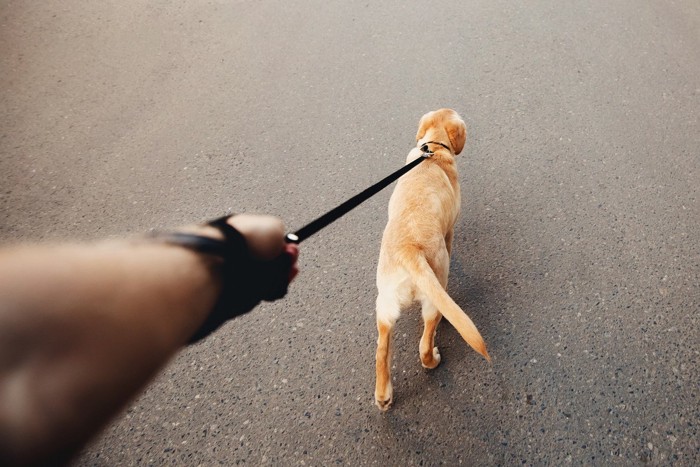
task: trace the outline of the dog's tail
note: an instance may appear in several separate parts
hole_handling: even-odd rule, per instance
[[[403,258],[402,264],[409,273],[415,284],[433,303],[444,317],[452,324],[467,343],[478,353],[490,362],[490,357],[487,351],[485,343],[477,328],[469,317],[454,301],[442,287],[435,274],[420,250],[416,248]]]

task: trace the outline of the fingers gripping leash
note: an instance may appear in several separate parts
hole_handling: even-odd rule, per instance
[[[213,308],[189,340],[190,344],[198,342],[213,332],[228,320],[251,310],[262,300],[273,301],[283,297],[287,292],[290,279],[289,273],[295,261],[293,255],[283,253],[271,260],[262,260],[253,256],[245,237],[228,222],[232,214],[211,221],[206,224],[219,230],[224,239],[216,239],[195,234],[174,232],[155,232],[152,239],[194,250],[218,259],[212,266],[221,279],[221,291]]]

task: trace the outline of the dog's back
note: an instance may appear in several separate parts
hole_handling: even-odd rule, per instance
[[[406,245],[419,245],[428,257],[433,257],[442,250],[446,249],[445,238],[447,233],[452,231],[459,212],[461,199],[457,171],[453,161],[436,154],[429,160],[418,166],[399,180],[389,202],[389,218],[383,234],[380,256],[380,267],[394,265]],[[422,152],[416,148],[409,153],[407,163],[420,156]]]

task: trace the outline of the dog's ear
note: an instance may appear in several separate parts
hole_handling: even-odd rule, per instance
[[[433,116],[434,112],[429,112],[422,116],[419,122],[418,129],[416,136],[416,142],[420,141],[425,135],[427,131],[433,124]]]
[[[446,122],[445,128],[447,132],[450,143],[455,153],[456,154],[460,154],[464,147],[466,140],[466,125],[456,112],[455,112],[451,118]]]

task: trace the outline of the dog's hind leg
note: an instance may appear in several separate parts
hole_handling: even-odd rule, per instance
[[[422,315],[424,323],[424,328],[419,347],[421,362],[423,367],[429,369],[433,369],[438,366],[441,361],[441,356],[438,348],[435,344],[435,338],[437,327],[442,317],[442,315],[435,305],[426,297],[421,298],[422,308]],[[448,235],[446,241],[448,246],[437,259],[437,264],[434,270],[437,278],[443,288],[446,289],[448,280],[449,270],[449,250],[451,246],[452,235]]]
[[[399,305],[394,297],[388,296],[380,292],[377,301],[377,322],[378,336],[376,356],[376,373],[375,402],[378,408],[383,411],[388,410],[393,401],[393,388],[391,380],[391,368],[393,340],[393,329],[400,312]]]
[[[437,328],[442,316],[434,305],[426,299],[422,304],[422,315],[424,322],[424,327],[423,334],[420,341],[419,348],[421,362],[423,367],[428,369],[432,369],[438,366],[441,360],[441,356],[438,349],[435,345],[435,336]]]

